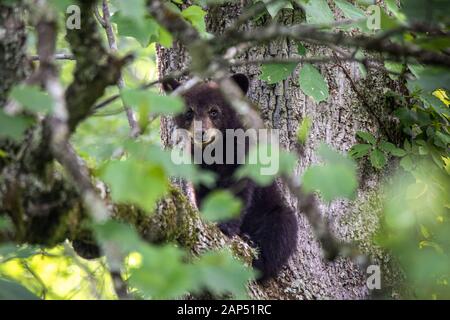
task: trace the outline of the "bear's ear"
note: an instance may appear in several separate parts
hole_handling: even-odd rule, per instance
[[[162,81],[162,85],[163,89],[166,93],[170,93],[174,91],[178,87],[180,86],[180,83],[174,79],[168,79],[170,80],[166,80]]]
[[[231,76],[231,77],[234,81],[240,88],[244,94],[247,94],[247,92],[249,88],[249,80],[247,76],[241,73],[238,73]]]

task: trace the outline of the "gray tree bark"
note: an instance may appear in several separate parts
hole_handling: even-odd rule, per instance
[[[12,86],[25,77],[26,68],[25,57],[25,49],[26,35],[25,26],[22,19],[23,13],[20,2],[16,6],[12,7],[4,5],[0,5],[0,65],[2,66],[0,69],[0,106],[2,107],[6,101],[6,96]]]
[[[393,107],[385,95],[386,89],[401,91],[401,86],[381,72],[370,71],[366,78],[362,78],[357,64],[337,62],[320,66],[320,70],[328,82],[330,95],[326,102],[316,103],[302,93],[298,83],[298,72],[301,66],[286,80],[271,86],[259,79],[259,66],[245,66],[233,71],[245,73],[251,81],[249,96],[254,103],[259,106],[261,115],[267,127],[279,129],[282,146],[288,150],[302,147],[302,156],[295,172],[301,175],[307,167],[320,161],[316,153],[319,143],[324,142],[345,153],[356,143],[355,133],[359,130],[372,132],[375,136],[391,140],[396,138],[396,127],[390,116]],[[326,262],[323,258],[321,249],[306,219],[302,214],[298,213],[299,237],[296,253],[279,277],[259,289],[264,294],[256,297],[276,299],[361,299],[382,293],[389,297],[397,296],[396,281],[399,277],[399,270],[392,266],[390,256],[375,245],[373,237],[379,225],[380,206],[376,191],[381,187],[386,171],[377,172],[367,162],[361,161],[358,170],[360,184],[355,201],[337,200],[328,205],[321,201],[320,208],[323,216],[329,223],[336,236],[343,240],[356,242],[363,252],[369,254],[382,271],[382,291],[370,292],[365,281],[369,275],[347,259],[339,258],[333,262]],[[251,47],[239,59],[258,59],[274,57],[293,57],[297,55],[297,43],[284,38],[263,46]],[[190,60],[184,48],[175,43],[171,49],[157,47],[158,65],[160,76],[185,68]],[[241,10],[241,5],[224,5],[209,10],[207,17],[208,33],[220,33],[235,20]],[[300,123],[306,116],[313,120],[306,145],[298,146],[296,133]],[[163,118],[161,126],[161,137],[164,145],[170,148],[170,134],[173,129],[171,118]],[[287,24],[297,23],[304,18],[299,10],[284,10],[279,20]],[[305,45],[310,55],[331,54],[331,49],[310,45]],[[266,18],[243,26],[243,31],[268,22]],[[286,199],[295,208],[295,201],[286,190]],[[336,18],[341,18],[335,11]]]

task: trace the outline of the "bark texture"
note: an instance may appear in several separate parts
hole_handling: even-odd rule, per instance
[[[0,4],[0,80],[0,108],[5,104],[7,95],[12,86],[25,77],[26,71],[25,47],[26,37],[25,25],[22,19],[23,11],[21,5],[20,1],[16,6],[9,6]]]
[[[330,96],[326,102],[316,103],[301,92],[298,82],[298,74],[301,66],[286,80],[274,85],[269,85],[259,79],[259,66],[240,67],[237,71],[247,74],[251,82],[249,96],[259,107],[261,115],[267,127],[280,129],[282,146],[289,150],[301,148],[303,155],[297,167],[297,172],[300,176],[307,167],[320,161],[315,151],[322,141],[342,152],[347,152],[350,147],[356,143],[355,133],[359,130],[372,132],[375,136],[387,138],[391,141],[396,137],[396,127],[390,116],[393,106],[385,96],[387,89],[398,91],[401,87],[382,72],[370,72],[366,78],[362,78],[357,64],[353,63],[336,62],[336,63],[318,66],[329,85]],[[298,251],[277,279],[258,289],[265,293],[258,298],[287,299],[358,299],[370,297],[370,293],[366,285],[367,274],[350,261],[340,258],[330,264],[324,261],[321,250],[305,217],[300,212],[298,216],[299,232]],[[337,200],[328,205],[321,203],[320,208],[338,238],[358,243],[363,252],[370,254],[376,264],[380,265],[382,272],[382,291],[384,295],[391,296],[397,295],[393,287],[398,275],[392,271],[388,254],[377,248],[372,239],[378,225],[379,205],[375,191],[381,186],[385,172],[377,172],[367,163],[363,161],[359,163],[359,187],[355,201]],[[252,47],[239,57],[243,60],[282,57],[293,57],[297,55],[297,43],[283,38],[264,46]],[[176,43],[169,50],[158,46],[158,64],[160,76],[185,68],[189,61],[188,55],[183,47]],[[210,9],[207,16],[208,32],[219,34],[236,19],[241,9],[240,5],[226,5]],[[307,142],[302,146],[298,146],[296,134],[299,125],[305,117],[309,117],[312,123]],[[161,134],[164,146],[170,146],[170,133],[174,126],[170,118],[166,118],[162,121]],[[280,18],[284,23],[289,24],[302,21],[303,17],[300,11],[285,10]],[[331,50],[323,47],[305,45],[310,55],[331,54]],[[267,17],[242,27],[243,31],[256,25],[268,23]],[[295,201],[286,191],[286,199],[295,208]]]

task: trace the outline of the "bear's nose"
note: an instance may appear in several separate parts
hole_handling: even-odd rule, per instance
[[[200,141],[206,141],[207,139],[207,131],[205,130],[199,130],[195,132],[195,137],[194,135],[195,140]]]

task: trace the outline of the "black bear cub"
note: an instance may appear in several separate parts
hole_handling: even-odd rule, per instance
[[[223,155],[224,162],[208,164],[201,162],[201,169],[213,171],[217,178],[215,186],[211,188],[201,185],[196,187],[195,194],[197,205],[201,207],[202,202],[209,192],[214,190],[225,189],[230,191],[242,200],[243,206],[239,218],[219,224],[219,228],[228,236],[239,235],[250,239],[252,244],[258,249],[258,257],[253,266],[261,272],[258,281],[262,282],[276,276],[295,250],[297,243],[297,222],[295,213],[285,204],[282,194],[275,182],[268,186],[264,187],[259,186],[249,179],[235,179],[234,174],[239,167],[238,163],[229,164],[226,160],[226,150]],[[222,139],[226,140],[226,129],[244,129],[237,114],[223,97],[217,84],[212,82],[197,85],[182,95],[186,105],[186,111],[182,114],[175,117],[175,123],[178,128],[189,130],[192,145],[199,144],[204,147],[214,140],[214,136],[207,133],[214,129],[219,130],[222,134]],[[231,77],[246,95],[249,86],[248,78],[242,74],[236,74]],[[166,92],[170,92],[176,89],[180,84],[175,81],[168,81],[163,83],[163,87]],[[201,125],[201,131],[194,129],[194,122]],[[235,139],[231,143],[235,143]]]

